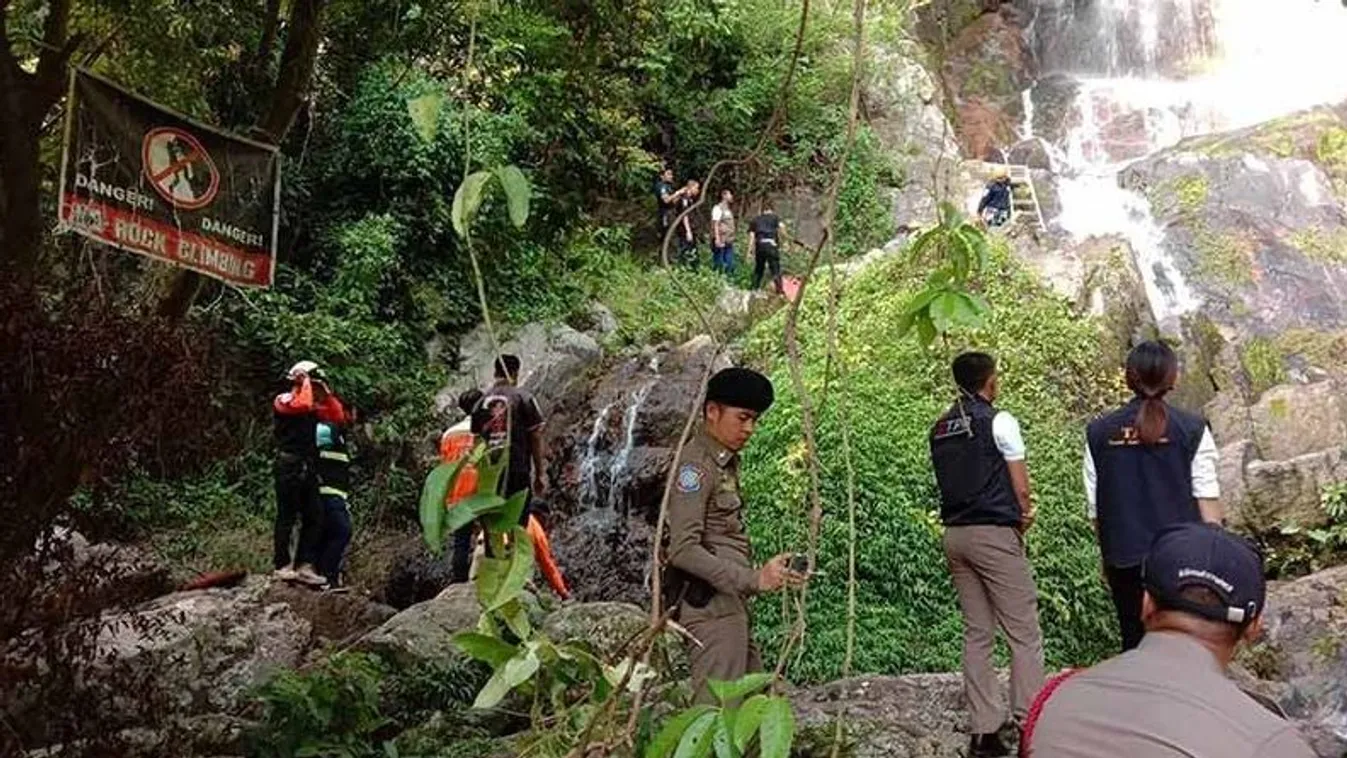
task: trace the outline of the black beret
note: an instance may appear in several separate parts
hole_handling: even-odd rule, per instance
[[[716,373],[709,381],[706,394],[706,402],[715,402],[723,405],[751,410],[760,413],[764,412],[774,403],[774,391],[770,380],[758,372],[748,369],[735,367],[724,369]]]

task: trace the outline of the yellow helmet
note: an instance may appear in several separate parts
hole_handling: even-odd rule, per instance
[[[990,173],[990,179],[997,180],[1007,178],[1009,175],[1009,171],[1007,166],[1003,164],[998,164],[993,167]]]

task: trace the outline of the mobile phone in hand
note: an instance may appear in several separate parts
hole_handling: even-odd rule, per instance
[[[808,571],[808,558],[806,554],[797,553],[792,555],[788,562],[788,569],[794,573],[803,574]]]

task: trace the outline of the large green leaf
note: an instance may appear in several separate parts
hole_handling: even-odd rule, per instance
[[[489,171],[479,171],[468,176],[456,191],[452,205],[451,216],[452,225],[459,236],[466,238],[470,227],[481,204],[483,193],[487,183],[494,175]]]
[[[938,332],[945,333],[955,324],[961,302],[958,293],[945,291],[932,301],[929,309],[930,319]]]
[[[916,320],[916,327],[921,344],[928,346],[932,344],[937,336],[938,332],[927,311],[919,314]]]
[[[690,725],[713,711],[712,707],[707,705],[697,705],[679,713],[669,720],[650,743],[645,752],[644,758],[669,758],[679,744],[682,737]]]
[[[497,610],[509,629],[520,639],[528,639],[532,634],[532,629],[525,606],[518,598],[508,602]],[[489,613],[483,615],[489,616]]]
[[[443,528],[446,533],[452,533],[470,524],[483,515],[493,513],[504,507],[506,502],[504,498],[493,494],[479,494],[471,496],[449,508],[445,514]]]
[[[435,91],[407,101],[407,109],[414,127],[420,137],[427,143],[434,141],[438,131],[439,119],[442,110],[443,98],[443,93]]]
[[[517,166],[507,165],[497,169],[496,173],[507,199],[508,212],[512,224],[517,227],[522,227],[528,219],[531,194],[531,186],[524,174]]]
[[[521,490],[506,500],[502,509],[496,512],[489,521],[490,529],[496,532],[509,532],[519,524],[520,517],[528,501],[528,490]]]
[[[733,682],[728,682],[717,680],[711,680],[707,683],[711,691],[723,705],[731,701],[737,701],[749,695],[760,692],[772,682],[774,677],[772,673],[761,672],[757,673],[751,673]]]
[[[760,758],[789,758],[795,730],[794,716],[789,702],[783,698],[771,698],[764,709],[760,726]]]
[[[711,755],[718,719],[715,710],[704,714],[691,723],[683,733],[677,748],[674,754],[674,758],[706,758]]]
[[[486,611],[494,611],[517,598],[533,572],[534,564],[532,541],[524,529],[516,526],[511,533],[512,544],[509,549],[509,555],[503,558],[485,558],[479,567],[477,582],[479,598]]]
[[[741,758],[741,753],[733,742],[733,720],[730,711],[722,711],[714,728],[713,747],[716,758]]]
[[[419,513],[423,537],[428,547],[436,556],[443,552],[446,517],[446,498],[450,488],[462,469],[466,458],[453,463],[441,463],[432,470],[424,482],[420,498]]]
[[[498,668],[479,693],[472,707],[478,709],[487,709],[497,706],[511,690],[530,680],[539,668],[539,662],[534,649],[526,648]]]
[[[500,490],[500,482],[508,468],[508,443],[506,446],[482,455],[477,465],[478,473],[478,486],[477,493],[482,494],[497,494]]]
[[[758,730],[767,706],[772,699],[765,695],[756,695],[744,703],[739,709],[735,719],[734,728],[734,741],[737,748],[741,751],[746,750],[751,740]]]
[[[517,651],[516,647],[505,642],[499,638],[475,632],[461,632],[453,637],[454,644],[467,655],[477,660],[485,662],[494,669],[498,668],[516,655]]]

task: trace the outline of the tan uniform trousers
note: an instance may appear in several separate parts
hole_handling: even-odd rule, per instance
[[[691,682],[695,703],[713,704],[717,702],[706,684],[711,680],[735,681],[752,672],[760,671],[762,667],[760,656],[752,637],[751,619],[743,599],[722,593],[715,596],[705,608],[693,608],[684,603],[680,610],[679,621],[701,645],[692,644],[690,652]]]
[[[970,731],[976,735],[996,732],[1004,722],[1004,712],[1000,705],[998,679],[992,663],[996,626],[1000,627],[1007,639],[1011,658],[1010,696],[1012,716],[1021,723],[1044,682],[1043,645],[1037,610],[1036,586],[1027,560],[1021,535],[1011,526],[952,526],[945,529],[944,544],[947,560],[958,596],[964,623],[964,645],[963,664],[965,691],[971,714]]]

